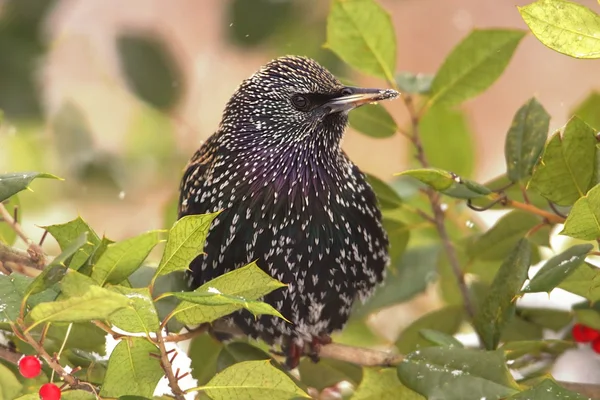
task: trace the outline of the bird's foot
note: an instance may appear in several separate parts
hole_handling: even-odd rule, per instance
[[[286,357],[285,366],[291,370],[297,367],[302,356],[305,355],[311,359],[315,363],[319,362],[320,359],[319,354],[322,346],[332,343],[331,337],[325,334],[318,336],[314,336],[311,341],[303,346],[299,345],[293,341],[288,345],[282,348],[283,352]]]
[[[299,365],[300,359],[303,354],[303,348],[296,343],[292,341],[289,346],[283,349],[286,356],[285,366],[290,370],[294,369]]]
[[[319,362],[320,358],[319,354],[322,346],[329,344],[333,341],[329,335],[324,334],[322,335],[313,337],[311,341],[308,346],[307,356],[315,363]]]

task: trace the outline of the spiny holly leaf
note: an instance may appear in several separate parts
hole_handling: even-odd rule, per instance
[[[584,297],[590,301],[593,302],[600,300],[600,269],[595,267],[588,263],[584,263],[577,268],[572,274],[559,285],[559,288]]]
[[[214,303],[201,305],[188,301],[184,301],[175,308],[171,314],[184,324],[195,324],[211,321],[222,316],[227,315],[243,307],[239,302],[231,303],[232,299],[225,300],[225,296],[241,298],[249,302],[256,300],[276,289],[286,286],[263,272],[254,262],[246,266],[220,276],[202,285],[191,293],[199,299],[203,296],[212,295],[204,298],[208,301],[209,297],[214,302],[221,302],[218,306]],[[275,311],[263,307],[262,311]],[[178,293],[179,296],[187,293]],[[218,294],[225,295],[219,298]]]
[[[387,209],[394,209],[401,206],[403,202],[401,197],[398,194],[392,187],[382,180],[375,176],[370,174],[365,174],[368,182],[374,191],[377,197],[380,206],[382,210]]]
[[[214,219],[219,213],[197,215],[190,215],[179,219],[171,229],[169,233],[164,253],[159,265],[156,270],[154,280],[159,276],[180,270],[187,270],[191,261],[197,256],[203,252],[204,244],[207,235],[211,224]]]
[[[88,290],[84,295],[76,297],[72,297],[65,300],[38,304],[32,310],[29,314],[32,319],[36,321],[33,325],[37,325],[44,322],[73,322],[95,320],[104,320],[115,311],[121,308],[128,306],[129,300],[127,297],[96,286],[90,286]]]
[[[425,398],[403,385],[399,380],[395,369],[391,368],[384,368],[380,369],[372,368],[363,368],[363,378],[351,400],[394,400],[398,399],[409,400],[420,400]]]
[[[36,178],[63,179],[47,173],[31,172],[22,172],[18,173],[0,174],[0,203],[19,192],[28,188],[29,184]]]
[[[375,0],[334,0],[329,13],[327,23],[327,46],[343,60],[352,66],[364,72],[393,82],[396,62],[396,38],[390,16]]]
[[[144,288],[134,289],[121,286],[110,286],[109,290],[123,295],[130,299],[130,306],[119,309],[110,315],[109,320],[113,325],[124,331],[134,333],[143,332],[148,334],[159,330],[159,324],[158,315],[148,288]]]
[[[283,372],[271,365],[270,361],[248,361],[237,363],[217,374],[206,385],[196,388],[209,395],[212,400],[240,400],[252,398],[257,399],[271,400],[303,398],[310,398],[310,396],[302,390]]]
[[[545,379],[540,383],[529,389],[514,395],[507,398],[507,400],[527,400],[532,399],[555,400],[589,400],[588,396],[583,396],[577,393],[568,390],[560,386],[550,379]]]
[[[525,287],[522,291],[524,293],[549,292],[557,286],[579,267],[584,261],[587,255],[593,248],[593,244],[576,245],[548,260],[529,283]]]
[[[133,337],[126,340],[121,340],[114,349],[110,356],[104,384],[103,384],[100,392],[100,396],[105,397],[116,397],[128,395],[141,396],[151,398],[159,381],[164,374],[158,359],[150,356],[150,354],[158,354],[158,348],[154,345],[144,338],[139,338]]]
[[[384,107],[380,104],[372,104],[367,106],[361,107],[354,110],[349,114],[349,123],[352,128],[370,137],[377,138],[386,138],[391,137],[394,135],[398,128],[394,119]]]
[[[452,197],[467,199],[481,197],[492,193],[489,189],[484,186],[472,181],[460,177],[454,173],[435,168],[424,168],[422,169],[416,169],[408,170],[395,174],[397,176],[409,176],[414,178],[429,186],[435,190]]]
[[[531,262],[531,247],[527,239],[521,239],[517,244],[513,251],[501,266],[492,283],[488,294],[481,305],[473,321],[475,328],[487,349],[495,349],[498,345],[503,329],[512,318],[515,312],[515,297],[519,292],[527,276],[527,272]]]
[[[430,341],[422,337],[419,333],[424,329],[432,329],[449,334],[454,334],[459,328],[464,318],[464,312],[462,306],[448,306],[426,314],[414,322],[402,332],[396,342],[396,346],[401,353],[407,353],[416,349],[433,345]]]
[[[600,183],[594,187],[584,196],[575,202],[565,222],[564,229],[559,233],[561,234],[584,240],[592,240],[600,238]]]
[[[505,143],[505,155],[507,167],[507,174],[510,180],[514,182],[518,182],[531,176],[532,170],[542,152],[547,138],[549,126],[550,116],[539,102],[533,97],[519,109],[513,119],[512,124],[508,132]]]
[[[432,329],[421,329],[419,332],[420,335],[428,341],[440,346],[448,346],[450,347],[455,346],[460,347],[464,347],[462,343],[452,335]]]
[[[409,354],[397,367],[399,379],[404,385],[430,399],[437,398],[448,400],[458,400],[487,398],[494,399],[507,397],[518,392],[519,387],[512,377],[508,369],[502,351],[484,351],[454,347],[429,347]]]
[[[518,8],[523,19],[537,38],[546,46],[560,53],[577,58],[600,58],[600,16],[587,7],[573,2],[560,0],[540,0],[534,3]]]
[[[26,292],[26,296],[40,292],[59,282],[65,275],[68,269],[64,263],[83,247],[88,244],[88,236],[87,232],[83,232],[76,237],[76,238],[66,245],[61,254],[54,259],[31,283]]]
[[[66,263],[72,269],[78,270],[93,253],[95,249],[101,242],[100,238],[98,236],[88,224],[80,217],[76,218],[76,219],[66,223],[43,227],[57,240],[60,247],[63,251],[78,237],[83,233],[87,233],[88,234],[87,238],[88,242],[70,261]]]
[[[417,74],[409,72],[402,71],[397,73],[395,79],[399,89],[404,93],[421,94],[428,94],[431,88],[431,84],[435,76],[429,74],[417,73]]]
[[[514,210],[500,218],[493,227],[483,234],[477,237],[472,241],[468,243],[467,248],[468,255],[472,258],[491,261],[504,259],[513,248],[520,238],[521,238],[532,228],[543,221],[539,217],[519,210]]]
[[[593,184],[593,179],[596,160],[596,141],[595,130],[577,117],[572,117],[562,129],[553,134],[550,140],[546,145],[542,158],[535,167],[532,178],[528,186],[556,204],[563,206],[569,206],[586,194]]]
[[[518,44],[525,35],[525,31],[490,29],[488,30],[474,30],[460,43],[454,49],[446,59],[436,74],[431,86],[429,105],[440,104],[447,106],[453,106],[479,94],[492,85],[502,73],[508,64]]]
[[[93,268],[92,277],[101,285],[107,283],[116,284],[121,282],[128,278],[133,272],[139,268],[150,252],[160,241],[160,233],[163,231],[154,230],[120,242],[108,245],[106,249]]]
[[[62,293],[69,297],[78,297],[83,295],[88,292],[90,286],[98,286],[96,282],[91,278],[76,271],[68,269],[65,276],[60,282],[60,286]]]

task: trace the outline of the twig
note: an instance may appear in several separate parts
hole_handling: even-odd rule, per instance
[[[161,366],[164,371],[169,383],[171,389],[176,400],[185,400],[184,396],[185,392],[179,386],[177,377],[174,374],[172,368],[165,346],[164,342],[164,338],[160,330],[156,335],[156,342],[159,348],[160,352],[160,362]]]
[[[512,200],[508,199],[504,202],[506,206],[525,211],[545,218],[548,222],[556,224],[560,224],[565,222],[565,218],[547,211],[541,209],[531,204],[527,204]]]
[[[204,324],[196,328],[188,331],[188,332],[177,334],[170,334],[164,337],[164,342],[178,342],[183,341],[194,338],[206,332],[208,328],[208,324]]]
[[[4,263],[4,268],[12,270],[17,270],[17,272],[31,268],[39,269],[40,267],[37,261],[33,260],[28,253],[18,249],[9,246],[0,242],[0,262]]]
[[[441,205],[440,195],[429,187],[426,192],[430,202],[433,214],[434,223],[437,231],[441,239],[451,267],[456,279],[463,298],[465,310],[472,320],[475,315],[475,311],[465,279],[464,275],[461,269],[455,248],[450,240],[445,224],[445,215]],[[415,109],[411,95],[402,95],[404,102],[410,116],[412,127],[412,131],[411,140],[416,150],[416,158],[425,169],[430,166],[425,154],[422,144],[419,132],[419,114]]]
[[[28,251],[30,258],[35,264],[38,269],[43,269],[45,265],[45,256],[43,251],[39,245],[31,240],[23,231],[20,225],[12,215],[8,211],[4,205],[0,202],[0,218],[11,227],[14,231],[28,246]]]
[[[5,361],[16,365],[20,359],[23,355],[15,350],[7,346],[0,344],[0,360],[4,360]]]

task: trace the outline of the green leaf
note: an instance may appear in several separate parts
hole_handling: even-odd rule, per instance
[[[36,178],[61,179],[61,178],[55,176],[47,173],[31,172],[21,172],[17,173],[0,174],[0,203],[19,192],[28,188],[30,183]]]
[[[506,362],[501,351],[484,351],[454,347],[431,347],[410,353],[398,366],[398,375],[402,383],[411,389],[430,399],[458,400],[487,398],[492,399],[503,398],[518,392],[519,388],[506,366]]]
[[[391,137],[394,135],[398,128],[394,119],[384,107],[380,104],[371,104],[371,105],[360,107],[349,112],[349,123],[352,128],[370,137],[377,138],[386,138]]]
[[[531,247],[527,239],[520,239],[510,256],[504,261],[491,285],[489,292],[480,307],[473,321],[475,328],[487,349],[495,349],[500,339],[503,329],[514,315],[515,311],[515,299],[527,277],[527,272],[531,262]]]
[[[596,158],[596,145],[595,130],[577,117],[572,117],[562,129],[553,134],[550,140],[546,145],[541,161],[538,162],[528,186],[542,195],[552,202],[562,206],[569,206],[586,194],[593,184],[593,180]]]
[[[569,324],[570,324],[573,318],[571,313],[567,311],[539,308],[518,308],[516,313],[524,319],[540,326],[557,332],[564,328]]]
[[[129,277],[134,271],[138,269],[151,251],[160,241],[160,235],[161,231],[155,230],[140,235],[120,242],[108,245],[106,249],[93,268],[92,278],[102,285],[106,283],[116,284],[123,281]]]
[[[410,390],[399,381],[396,371],[392,368],[385,368],[381,369],[371,368],[363,368],[363,378],[354,395],[352,396],[352,400],[394,400],[398,399],[409,400],[418,400],[425,399],[420,395]]]
[[[398,207],[402,205],[403,201],[394,188],[382,180],[375,176],[370,174],[366,174],[367,181],[376,194],[379,204],[379,205],[382,210],[389,209],[393,209]]]
[[[518,44],[525,35],[525,31],[490,29],[488,30],[474,30],[460,43],[454,49],[446,59],[438,71],[432,83],[430,94],[429,106],[436,104],[442,104],[446,106],[453,106],[479,94],[493,84],[496,79],[500,76],[508,64]]]
[[[218,300],[214,295],[218,294],[245,299],[247,301],[253,301],[258,299],[272,291],[286,286],[264,272],[253,261],[253,263],[220,276],[206,283],[189,294],[193,296],[213,294],[212,300],[216,302],[224,301],[218,305],[214,303],[202,305],[186,301],[181,302],[172,313],[180,322],[190,325],[213,321],[215,319],[233,312],[243,307],[240,303],[226,302],[230,300]]]
[[[600,58],[600,17],[589,8],[569,1],[557,0],[540,0],[534,3],[518,8],[523,19],[537,38],[546,46],[560,53],[577,58]]]
[[[432,166],[455,173],[460,176],[472,176],[475,164],[474,156],[475,152],[473,138],[464,112],[441,107],[435,107],[424,114],[420,122],[420,135],[423,148],[427,155],[427,159]],[[409,147],[411,152],[415,150]]]
[[[570,236],[574,238],[585,240],[592,240],[600,238],[600,184],[592,188],[587,194],[576,201],[569,213],[563,229],[559,234]]]
[[[76,238],[68,244],[66,245],[61,254],[54,259],[31,283],[26,291],[26,295],[35,294],[39,293],[57,283],[64,277],[68,269],[64,264],[64,263],[88,243],[88,237],[87,232],[83,232]]]
[[[597,112],[600,108],[600,93],[596,91],[592,91],[586,99],[576,107],[572,114],[580,118],[597,131],[600,131],[600,114]]]
[[[0,399],[6,400],[15,399],[22,389],[22,385],[10,369],[0,363]]]
[[[576,347],[575,343],[571,341],[561,340],[533,340],[529,341],[518,341],[506,343],[500,348],[505,354],[507,360],[514,360],[524,356],[536,357],[544,354],[559,355],[568,349]]]
[[[207,235],[212,222],[219,212],[210,214],[196,215],[186,216],[178,220],[169,232],[165,250],[159,265],[156,270],[155,278],[176,271],[183,271],[188,269],[191,261],[196,257],[203,252],[204,244]]]
[[[0,274],[0,293],[3,293],[0,297],[0,323],[15,321],[18,317],[23,296],[17,288],[15,281],[14,274],[9,276]]]
[[[197,380],[199,385],[205,385],[217,372],[217,360],[224,345],[216,340],[210,334],[202,334],[192,340],[188,353],[191,360],[192,377]]]
[[[542,222],[541,218],[523,211],[518,210],[514,210],[505,215],[497,221],[495,225],[482,235],[475,238],[472,242],[468,243],[467,248],[468,255],[472,258],[489,261],[500,260],[504,259],[513,249],[516,243],[532,228]]]
[[[431,86],[434,76],[429,74],[405,72],[398,72],[395,77],[396,83],[401,92],[405,93],[418,94],[422,94],[426,95],[430,92]]]
[[[15,216],[15,210],[17,210],[16,217],[17,217],[16,222],[21,224],[22,210],[18,195],[14,195],[3,202],[3,204],[9,214],[10,215]],[[4,242],[9,245],[13,245],[17,237],[17,234],[10,224],[0,221],[0,243]]]
[[[134,333],[143,332],[148,334],[159,330],[159,322],[158,315],[148,288],[144,288],[134,289],[121,286],[111,286],[109,290],[125,296],[130,299],[130,306],[122,308],[112,313],[109,318],[110,323],[124,331]]]
[[[60,285],[61,291],[68,297],[75,297],[82,296],[88,292],[90,286],[98,286],[94,280],[87,276],[82,274],[77,271],[71,270],[67,270],[65,277],[61,280]]]
[[[587,255],[593,248],[593,244],[576,245],[548,260],[529,283],[525,287],[522,291],[524,293],[549,292],[556,287],[573,272],[584,262]]]
[[[450,347],[455,346],[460,347],[464,347],[462,343],[453,336],[443,332],[437,330],[431,329],[421,329],[419,332],[420,335],[427,340],[437,345],[444,346],[448,346]]]
[[[362,368],[353,364],[341,361],[329,359],[322,359],[316,364],[306,357],[301,359],[298,370],[302,379],[302,383],[321,391],[324,389],[335,385],[342,381],[348,381],[356,386],[362,379]]]
[[[527,400],[532,399],[555,400],[589,400],[588,396],[583,396],[577,393],[568,390],[555,383],[552,379],[545,379],[540,383],[529,389],[514,395],[507,398],[507,400]]]
[[[467,199],[481,197],[492,193],[489,189],[470,180],[464,179],[453,173],[436,168],[424,168],[408,170],[395,174],[397,176],[409,176],[416,179],[429,186],[435,190],[452,197]]]
[[[276,368],[268,361],[247,361],[235,364],[219,373],[214,377],[205,385],[198,388],[207,394],[214,400],[240,400],[252,398],[268,400],[279,400],[299,398],[310,398],[310,396],[299,388],[285,373]]]
[[[423,292],[427,287],[435,273],[436,269],[436,264],[439,253],[439,248],[431,246],[410,247],[403,255],[398,263],[392,265],[382,286],[378,287],[373,295],[363,304],[357,304],[357,309],[353,311],[353,316],[359,318],[363,318],[374,312],[383,308],[409,300],[417,294]]]
[[[127,395],[134,395],[152,398],[157,385],[164,373],[160,365],[159,360],[150,356],[150,354],[157,354],[159,349],[145,338],[139,338],[133,337],[126,340],[121,340],[114,349],[110,356],[104,384],[103,384],[100,392],[100,396],[105,397],[117,397]]]
[[[124,296],[96,286],[90,286],[87,292],[83,296],[74,297],[64,300],[38,304],[32,310],[29,314],[35,322],[34,326],[44,322],[73,322],[95,320],[104,320],[112,313],[120,308],[127,307],[129,303],[129,299]]]
[[[384,217],[382,223],[382,224],[388,235],[389,241],[389,251],[390,259],[392,264],[397,264],[400,260],[406,249],[410,236],[410,230],[407,225],[399,221],[389,218]]]
[[[240,362],[249,361],[267,360],[271,358],[269,354],[263,350],[251,344],[243,342],[234,342],[224,345],[217,359],[217,372],[220,372],[233,365]]]
[[[524,189],[531,204],[542,209],[549,209],[548,202],[544,197],[529,188],[524,188],[523,185],[513,184],[505,173],[483,184],[495,192],[504,192],[508,198],[517,200],[523,198],[523,191]],[[472,200],[473,205],[482,207],[487,205],[491,202],[486,196]],[[506,206],[501,203],[498,203],[490,209],[497,210],[503,210],[511,205]]]
[[[98,236],[88,224],[80,217],[76,218],[76,219],[66,223],[43,227],[57,240],[60,247],[63,251],[77,238],[83,233],[87,232],[88,234],[87,238],[88,242],[67,264],[70,268],[77,270],[80,268],[93,253],[95,249],[102,242]]]
[[[570,276],[559,285],[559,288],[584,297],[590,301],[593,302],[600,300],[600,269],[593,266],[587,263],[584,263],[577,268]]]
[[[425,329],[432,329],[452,335],[457,332],[464,317],[464,312],[462,306],[448,306],[426,314],[414,322],[402,332],[396,342],[396,346],[400,353],[404,354],[417,349],[427,347],[433,345],[430,341],[422,337],[419,332]]]
[[[342,60],[365,73],[385,79],[389,82],[395,81],[393,75],[396,63],[396,39],[390,16],[375,0],[333,0],[327,23],[327,47],[337,54]]]
[[[533,168],[542,152],[547,138],[549,126],[550,116],[539,102],[534,98],[532,98],[520,108],[514,117],[506,138],[505,145],[505,155],[507,167],[507,175],[512,182],[518,182],[531,176]]]

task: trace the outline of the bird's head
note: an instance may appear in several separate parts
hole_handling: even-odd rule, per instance
[[[348,121],[348,111],[365,104],[397,97],[399,92],[388,89],[370,89],[345,86],[331,73],[315,61],[304,57],[288,56],[271,61],[242,83],[227,105],[221,126],[237,138],[232,138],[236,146],[283,145],[293,143],[323,142],[338,146]]]

